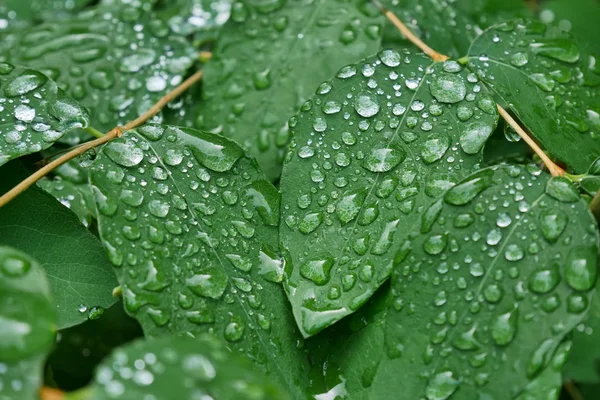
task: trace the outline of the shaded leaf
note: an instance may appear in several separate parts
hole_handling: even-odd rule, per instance
[[[297,346],[298,335],[281,286],[283,263],[277,257],[277,229],[279,214],[279,194],[258,168],[254,159],[245,156],[243,150],[230,140],[216,135],[188,129],[157,125],[147,125],[105,145],[92,167],[90,177],[99,211],[99,230],[122,287],[125,306],[128,313],[138,319],[147,335],[156,336],[177,333],[214,333],[278,380],[294,397],[303,398],[301,383],[306,368],[304,354]]]
[[[284,149],[289,139],[287,122],[301,103],[308,99],[317,85],[335,73],[340,67],[377,51],[380,44],[380,32],[383,18],[373,4],[364,0],[340,1],[315,0],[311,1],[290,0],[267,2],[234,2],[230,20],[223,28],[214,50],[214,57],[206,67],[204,91],[205,102],[191,118],[201,115],[198,126],[233,138],[256,157],[267,176],[273,180],[279,178]]]
[[[56,313],[47,279],[41,266],[29,256],[12,248],[0,246],[0,400],[18,399],[36,399],[42,380],[43,365],[47,354],[53,346],[56,328]]]
[[[89,398],[93,400],[112,399],[140,399],[149,396],[156,398],[182,399],[203,398],[240,400],[251,399],[261,400],[290,398],[279,387],[253,368],[251,364],[233,354],[216,338],[204,335],[198,338],[172,336],[153,340],[140,340],[116,350],[97,370],[95,382],[91,387]],[[128,371],[134,371],[130,380],[122,378]]]
[[[1,100],[0,111],[0,166],[12,159],[28,154],[38,152],[49,147],[69,131],[74,129],[87,127],[89,120],[89,114],[79,104],[59,89],[55,83],[39,71],[22,67],[17,67],[7,63],[0,63],[0,96]]]
[[[597,88],[600,83],[600,76],[589,56],[582,57],[578,46],[568,34],[536,22],[517,21],[502,24],[488,30],[475,40],[469,51],[468,63],[481,78],[510,108],[520,121],[551,155],[563,162],[572,170],[579,173],[585,172],[600,151],[599,131],[600,127],[600,101]]]
[[[114,274],[98,239],[82,226],[76,215],[61,204],[49,194],[34,186],[0,209],[0,244],[20,248],[35,257],[46,271],[57,307],[59,329],[75,325],[87,320],[89,311],[94,307],[107,308],[116,301],[112,294],[112,290],[117,284]],[[3,178],[0,182],[0,192],[4,193],[28,175],[22,166],[14,162],[1,168]]]
[[[297,322],[305,336],[312,335],[359,308],[388,277],[394,265],[405,252],[406,234],[419,221],[424,207],[430,204],[448,188],[478,166],[482,159],[482,148],[497,123],[496,105],[475,77],[454,61],[435,63],[423,55],[385,50],[378,55],[341,69],[336,78],[321,85],[314,96],[302,106],[302,112],[289,122],[293,138],[281,178],[282,201],[282,223],[280,229],[282,247],[289,253],[289,264],[286,268],[286,287]]]
[[[69,19],[47,23],[12,35],[13,45],[0,58],[37,68],[52,78],[74,98],[91,112],[91,125],[98,130],[106,131],[135,118],[151,107],[160,98],[179,84],[196,57],[195,51],[183,36],[173,34],[165,23],[138,9],[132,8],[101,7],[91,9]]]

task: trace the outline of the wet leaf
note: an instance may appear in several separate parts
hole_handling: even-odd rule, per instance
[[[248,158],[237,144],[223,137],[190,129],[156,125],[147,125],[105,145],[92,167],[90,178],[97,203],[100,233],[123,290],[124,305],[128,313],[138,319],[147,335],[154,336],[182,333],[212,332],[255,363],[258,368],[272,375],[295,397],[303,398],[301,384],[306,368],[305,356],[297,346],[298,335],[281,286],[283,263],[277,255],[277,229],[279,214],[279,194],[258,168],[254,159]]]
[[[92,127],[102,131],[107,131],[118,125],[134,119],[148,109],[164,95],[183,81],[184,76],[196,57],[196,52],[185,38],[172,32],[165,22],[153,18],[151,14],[135,8],[100,7],[90,9],[69,19],[47,23],[13,34],[12,40],[13,44],[0,58],[39,69],[57,81],[58,85],[90,111]]]
[[[90,310],[95,307],[107,308],[116,301],[111,293],[117,283],[100,241],[82,225],[75,214],[62,205],[49,194],[34,186],[0,209],[0,244],[19,248],[36,258],[47,274],[57,307],[58,321],[58,328],[62,329],[87,321]],[[21,166],[13,161],[0,169],[3,178],[0,182],[0,193],[6,192],[29,174]]]
[[[514,113],[520,121],[552,156],[565,163],[569,168],[578,173],[584,173],[600,151],[599,131],[600,127],[600,100],[598,96],[599,74],[590,55],[583,57],[577,43],[567,34],[553,27],[548,27],[538,22],[517,21],[502,24],[488,30],[475,40],[469,51],[469,64],[481,78]]]
[[[131,399],[148,397],[181,399],[204,398],[241,400],[250,399],[262,400],[273,399],[286,399],[290,398],[279,387],[253,368],[251,364],[231,353],[223,343],[208,335],[203,335],[197,338],[171,336],[153,340],[140,340],[116,350],[97,370],[95,382],[91,385],[89,398],[94,400],[113,399]],[[131,379],[124,379],[128,371],[132,372]]]
[[[598,233],[596,225],[583,200],[557,200],[555,186],[562,186],[562,182],[543,173],[535,167],[514,165],[487,168],[478,172],[452,188],[445,194],[442,208],[428,233],[412,240],[412,252],[395,268],[392,278],[392,298],[387,315],[384,341],[379,341],[386,354],[369,383],[371,398],[379,398],[392,391],[405,393],[407,398],[445,399],[454,394],[457,398],[473,398],[477,395],[515,397],[532,387],[556,390],[555,382],[550,387],[534,382],[544,374],[544,369],[553,366],[554,376],[564,361],[564,355],[551,361],[562,340],[585,318],[597,280]],[[338,373],[343,377],[362,373],[361,366],[336,359],[337,364],[347,369]],[[345,380],[348,393],[365,390],[362,382]],[[487,176],[485,185],[474,185],[473,180]]]
[[[274,180],[280,176],[282,157],[289,139],[287,122],[302,102],[309,98],[316,86],[346,64],[376,52],[380,46],[381,27],[383,18],[373,4],[362,0],[354,0],[346,2],[319,0],[308,2],[297,0],[284,1],[278,0],[270,2],[237,2],[233,3],[230,21],[225,25],[214,50],[214,57],[206,68],[204,95],[206,101],[190,118],[196,119],[196,126],[233,138],[255,156],[268,177]]]
[[[482,148],[498,122],[495,103],[474,76],[454,61],[433,64],[429,58],[419,54],[385,50],[378,55],[341,69],[335,78],[320,85],[316,94],[301,107],[303,111],[290,121],[292,140],[281,179],[282,205],[281,244],[289,254],[289,264],[286,268],[286,287],[298,325],[306,337],[312,335],[359,308],[388,277],[395,264],[399,263],[408,251],[407,232],[422,218],[432,218],[422,213],[424,207],[434,202],[444,191],[476,168],[482,159]]]
[[[16,66],[6,63],[0,63],[0,165],[5,164],[9,160],[40,151],[51,146],[55,142],[72,129],[87,127],[89,120],[89,114],[79,104],[57,87],[56,83],[40,72],[35,70]]]
[[[54,342],[56,327],[56,313],[47,279],[41,266],[28,255],[10,247],[0,246],[0,317],[0,399],[35,399],[42,382],[42,375],[45,359]]]

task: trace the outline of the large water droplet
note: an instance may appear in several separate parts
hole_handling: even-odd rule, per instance
[[[441,74],[430,83],[430,89],[433,96],[439,101],[445,103],[457,103],[461,101],[465,98],[467,89],[464,80],[460,75],[446,74]]]
[[[578,246],[572,249],[568,254],[565,267],[565,277],[566,281],[571,288],[580,291],[587,291],[594,287],[597,277],[596,255],[593,247]]]

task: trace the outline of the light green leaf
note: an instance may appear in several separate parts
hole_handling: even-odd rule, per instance
[[[74,98],[90,111],[92,127],[102,131],[106,131],[135,118],[147,110],[164,95],[182,82],[185,74],[196,58],[196,52],[186,38],[172,33],[166,23],[155,19],[150,14],[134,8],[101,7],[88,10],[73,18],[44,24],[12,35],[13,44],[0,58],[39,69],[52,78]]]
[[[383,18],[373,4],[364,0],[338,1],[316,0],[308,2],[302,0],[278,1],[270,2],[237,1],[233,4],[230,21],[224,26],[214,51],[214,57],[206,67],[204,93],[205,101],[191,117],[201,116],[196,126],[233,138],[256,157],[267,176],[273,180],[279,178],[284,150],[289,138],[287,122],[300,104],[310,97],[315,87],[346,64],[374,53],[379,49]]]
[[[37,262],[27,255],[12,248],[1,246],[0,253],[0,400],[22,399],[26,400],[38,398],[38,393],[42,380],[44,362],[47,354],[53,346],[56,329],[56,313],[50,292],[50,289],[43,270]]]
[[[481,78],[514,113],[520,121],[551,155],[563,162],[573,171],[583,174],[600,152],[600,100],[597,89],[600,82],[600,76],[590,55],[583,58],[578,46],[569,35],[537,22],[516,21],[499,25],[486,31],[474,41],[469,52],[468,62]]]
[[[359,63],[342,68],[334,79],[320,85],[316,94],[302,106],[302,112],[290,121],[292,140],[281,179],[282,201],[282,222],[280,229],[282,248],[289,253],[289,264],[286,268],[286,287],[297,322],[305,336],[312,335],[359,308],[388,277],[397,260],[406,250],[406,235],[419,220],[424,209],[449,187],[475,169],[482,160],[482,148],[497,123],[496,105],[475,77],[454,61],[435,63],[423,55],[385,50],[378,55]]]
[[[245,156],[243,150],[232,141],[217,135],[188,129],[157,125],[147,125],[111,142],[103,148],[91,169],[90,177],[99,211],[98,218],[100,233],[122,287],[126,311],[138,319],[147,335],[154,336],[176,333],[214,333],[270,374],[296,398],[305,397],[300,386],[307,368],[305,354],[296,346],[299,339],[282,287],[283,263],[277,256],[277,228],[279,216],[279,194],[258,168],[254,159]]]
[[[117,399],[140,399],[149,397],[161,399],[189,399],[276,400],[289,398],[279,387],[253,368],[251,364],[233,354],[216,338],[206,335],[196,338],[171,336],[153,340],[140,340],[116,350],[97,370],[95,381],[88,390],[88,394],[81,397],[92,400]],[[131,379],[123,378],[132,371]]]
[[[383,398],[385,393],[399,392],[410,398],[446,399],[451,396],[468,399],[480,396],[511,398],[525,391],[549,364],[560,343],[585,317],[597,279],[598,231],[594,220],[572,184],[563,178],[551,178],[536,167],[512,165],[488,168],[478,171],[445,193],[441,210],[430,220],[424,219],[420,227],[429,226],[431,230],[411,241],[411,251],[399,262],[392,277],[392,300],[388,315],[383,346],[386,356],[378,366],[374,378],[369,381],[371,398]],[[362,373],[362,366],[332,359],[349,370],[340,372],[342,376]],[[364,383],[346,380],[348,393],[364,391]]]
[[[10,160],[28,154],[38,152],[49,147],[67,132],[76,128],[86,127],[89,122],[89,116],[86,110],[57,87],[54,81],[38,71],[21,67],[17,67],[7,63],[0,63],[0,97],[2,101],[0,108],[0,166]]]
[[[87,321],[89,312],[95,307],[107,308],[116,301],[112,294],[112,290],[117,284],[114,273],[98,239],[82,226],[76,215],[62,205],[49,194],[34,186],[0,209],[0,244],[19,248],[36,258],[46,271],[57,307],[59,330]],[[5,193],[29,174],[22,167],[14,162],[1,168],[3,178],[0,182],[0,193]]]

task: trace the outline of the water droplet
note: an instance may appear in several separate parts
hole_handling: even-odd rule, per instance
[[[406,152],[400,147],[396,141],[394,141],[387,146],[382,145],[373,147],[363,162],[363,167],[372,172],[386,172],[391,170],[404,161],[406,157]]]
[[[436,374],[429,380],[425,389],[425,395],[428,400],[446,400],[457,390],[461,382],[455,378],[452,371],[444,371]]]
[[[529,279],[528,284],[530,290],[536,293],[543,294],[548,293],[556,287],[560,281],[560,276],[559,267],[558,263],[554,262],[548,267],[544,267],[533,272]]]
[[[421,153],[423,161],[427,164],[430,164],[442,158],[448,149],[450,145],[450,139],[447,134],[441,132],[437,132],[432,134],[426,139],[421,148]]]
[[[564,177],[553,177],[546,183],[545,193],[559,201],[566,202],[577,202],[580,198],[577,188],[574,186],[570,180]]]
[[[113,141],[104,146],[103,150],[110,159],[121,166],[130,167],[140,164],[144,157],[143,150],[133,143],[129,141]]]
[[[467,89],[463,78],[459,75],[447,74],[441,74],[430,83],[430,89],[433,96],[439,101],[445,103],[457,103],[461,101],[465,98]]]
[[[493,131],[493,126],[483,121],[476,121],[469,124],[461,134],[459,142],[463,151],[468,154],[476,154],[481,150]]]
[[[597,277],[596,255],[593,247],[578,246],[571,249],[567,257],[565,268],[565,278],[568,285],[575,290],[580,291],[587,291],[594,287]]]
[[[380,106],[376,95],[366,92],[362,92],[356,96],[354,103],[354,107],[357,113],[361,116],[367,118],[371,117],[377,114],[380,110]]]
[[[505,346],[513,341],[517,331],[518,309],[515,309],[508,312],[496,316],[492,322],[491,333],[495,343],[499,346]]]

